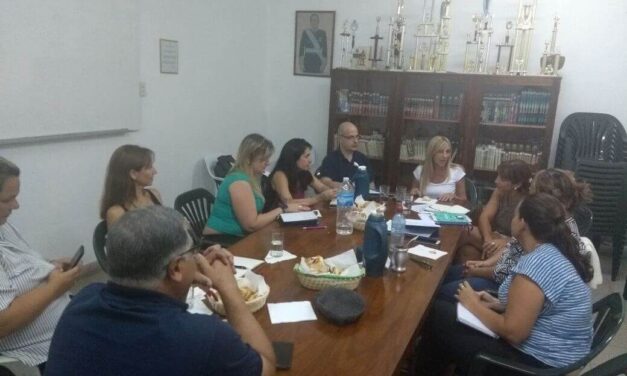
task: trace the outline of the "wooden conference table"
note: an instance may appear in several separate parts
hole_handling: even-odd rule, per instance
[[[356,323],[342,327],[331,324],[318,315],[318,320],[293,323],[271,324],[266,306],[254,314],[272,341],[285,341],[295,343],[291,370],[279,371],[280,375],[390,375],[398,373],[398,367],[422,320],[438,285],[453,257],[453,252],[461,231],[460,227],[445,227],[440,229],[441,249],[450,253],[430,269],[408,260],[406,272],[399,274],[386,270],[382,278],[364,277],[356,290],[366,301],[365,313]],[[302,287],[292,269],[300,257],[320,255],[330,257],[362,244],[363,232],[355,230],[351,236],[340,236],[335,233],[335,209],[319,208],[322,214],[321,225],[327,225],[327,229],[304,230],[299,226],[285,226],[275,223],[246,237],[229,248],[234,255],[263,259],[269,250],[271,232],[279,229],[284,232],[284,248],[299,257],[293,260],[259,266],[254,271],[263,276],[271,289],[267,302],[274,303],[308,300],[312,301],[317,292]]]

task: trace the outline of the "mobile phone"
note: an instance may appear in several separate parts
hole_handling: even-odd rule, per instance
[[[84,254],[84,247],[85,246],[81,245],[76,252],[72,258],[69,263],[66,264],[66,268],[63,270],[68,270],[75,267],[80,261],[82,258]]]
[[[293,349],[293,342],[272,342],[272,343],[276,357],[276,367],[279,369],[287,369],[291,368]]]

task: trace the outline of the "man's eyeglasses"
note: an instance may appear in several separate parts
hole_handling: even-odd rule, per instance
[[[361,137],[360,135],[355,135],[351,136],[339,135],[343,138],[352,141],[359,141]]]

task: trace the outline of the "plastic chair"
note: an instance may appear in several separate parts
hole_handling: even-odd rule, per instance
[[[627,374],[627,354],[622,354],[607,361],[594,368],[583,374],[580,376],[616,376],[620,375]]]
[[[209,217],[212,205],[214,201],[214,197],[210,192],[203,188],[197,188],[181,194],[175,199],[174,208],[182,214],[189,222],[196,235],[200,237]]]
[[[209,155],[204,157],[204,162],[207,170],[214,183],[214,192],[217,196],[218,189],[224,178],[219,177],[215,175],[214,168],[217,161],[217,156],[213,155]]]
[[[592,210],[588,207],[584,205],[579,205],[581,206],[576,207],[573,212],[573,216],[577,225],[579,232],[580,236],[586,236],[591,228],[593,221],[593,214]]]
[[[564,375],[582,368],[601,352],[609,343],[613,338],[619,329],[623,321],[624,312],[622,299],[618,293],[613,293],[593,304],[593,314],[596,314],[595,321],[593,325],[594,330],[591,350],[588,355],[572,365],[566,367],[545,369],[532,367],[521,363],[482,352],[476,356],[471,365],[469,375],[482,375],[488,366],[495,367],[528,375]]]
[[[627,145],[627,134],[621,123],[612,115],[597,113],[573,113],[565,118],[561,125],[556,152],[555,167],[571,170],[575,169],[577,160],[581,158],[616,162],[626,161]]]
[[[596,248],[599,249],[601,237],[605,235],[612,237],[612,281],[616,280],[620,266],[621,257],[625,243],[625,231],[627,227],[627,217],[625,213],[627,209],[627,162],[610,162],[597,160],[579,159],[576,165],[575,173],[576,177],[589,183],[593,193],[593,199],[589,206],[595,217],[590,229],[591,237]]]
[[[106,246],[107,224],[105,219],[97,224],[93,234],[92,243],[97,260],[102,270],[108,274],[109,267],[108,266],[108,259],[106,253]]]

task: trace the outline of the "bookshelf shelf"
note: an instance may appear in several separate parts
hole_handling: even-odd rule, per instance
[[[501,161],[514,158],[525,160],[539,169],[547,167],[561,82],[561,77],[541,76],[510,76],[452,73],[373,71],[334,69],[331,75],[331,85],[327,151],[335,150],[334,136],[343,117],[352,119],[359,127],[362,134],[368,133],[368,129],[375,129],[382,136],[374,154],[383,155],[382,159],[372,158],[376,184],[387,184],[393,187],[412,184],[411,170],[422,161],[428,140],[435,135],[443,135],[450,139],[457,154],[456,161],[463,166],[469,177],[491,185],[496,174],[496,167]]]

